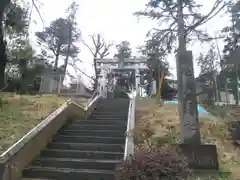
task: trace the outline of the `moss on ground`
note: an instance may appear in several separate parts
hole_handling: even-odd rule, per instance
[[[0,100],[1,98],[0,105],[0,154],[7,149],[7,148],[18,140],[31,129],[39,123],[52,112],[63,104],[67,99],[66,97],[59,97],[55,95],[43,95],[39,96],[39,95],[35,96],[29,95],[18,95],[14,93],[0,93]],[[83,104],[87,102],[87,99],[83,98],[78,98],[76,102]]]
[[[136,117],[137,121],[136,126],[136,130],[137,134],[144,134],[144,130],[152,131],[152,133],[148,133],[151,137],[151,143],[156,144],[159,146],[163,146],[176,143],[180,141],[180,125],[178,113],[178,109],[177,105],[169,104],[159,105],[155,99],[137,99],[137,112]],[[216,144],[219,156],[219,160],[220,168],[231,171],[233,175],[234,179],[240,179],[240,150],[235,147],[229,137],[228,124],[231,121],[235,118],[237,118],[232,115],[240,115],[240,108],[231,108],[227,107],[223,108],[218,108],[214,109],[216,114],[220,114],[214,120],[205,116],[199,118],[201,130],[202,143]]]

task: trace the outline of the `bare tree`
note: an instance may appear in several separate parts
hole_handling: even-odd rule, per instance
[[[93,56],[93,60],[94,66],[95,76],[94,89],[96,89],[98,81],[97,64],[97,59],[101,59],[109,55],[109,50],[113,43],[106,43],[104,39],[103,38],[100,34],[96,34],[98,35],[90,35],[93,45],[93,47],[90,46],[92,45],[88,45],[84,40],[83,42],[84,44],[89,50]]]

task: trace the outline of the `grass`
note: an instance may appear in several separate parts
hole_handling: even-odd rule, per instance
[[[137,111],[136,118],[138,121],[136,122],[137,130],[139,134],[143,134],[143,126],[148,127],[144,129],[152,129],[151,142],[159,145],[168,145],[172,143],[176,143],[180,141],[180,125],[178,113],[178,109],[177,105],[169,104],[165,104],[161,106],[157,104],[155,99],[139,99],[137,102]],[[215,109],[215,114],[218,115],[215,121],[205,116],[199,118],[202,142],[206,144],[216,144],[218,152],[220,168],[225,169],[231,171],[234,179],[240,179],[240,149],[237,149],[229,138],[228,126],[228,122],[234,119],[234,115],[240,116],[240,109],[224,107],[228,109],[224,109],[225,115],[222,108]]]
[[[0,97],[2,100],[0,103],[1,108],[0,109],[0,154],[4,151],[18,140],[25,134],[35,126],[39,123],[53,111],[62,105],[67,99],[66,97],[59,97],[55,95],[44,95],[40,96],[24,95],[19,95],[12,93],[0,93]],[[83,98],[84,99],[78,98],[76,102],[83,104],[87,102],[87,100]]]

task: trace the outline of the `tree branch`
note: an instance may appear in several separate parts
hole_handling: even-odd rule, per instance
[[[86,41],[82,40],[83,44],[87,47],[92,54],[93,56],[94,54],[94,53],[90,46],[86,43],[84,42]]]
[[[32,0],[33,5],[37,11],[40,18],[43,24],[44,27],[44,21],[38,8],[35,2],[35,0]]]
[[[203,16],[199,21],[194,24],[190,26],[189,26],[187,31],[191,31],[190,32],[197,27],[205,23],[217,15],[226,5],[225,3],[222,7],[220,7],[218,11],[214,13],[214,12],[219,6],[223,1],[224,0],[216,0],[212,8],[207,15]]]
[[[73,67],[75,69],[76,69],[82,73],[89,78],[93,80],[96,80],[94,78],[88,75],[84,72],[74,63],[69,63],[69,65]]]

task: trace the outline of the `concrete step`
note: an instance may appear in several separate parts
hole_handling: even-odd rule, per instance
[[[42,178],[46,179],[65,180],[114,180],[114,173],[113,171],[99,170],[78,169],[64,168],[54,168],[44,167],[34,166],[30,166],[30,167],[24,170],[23,173],[23,177],[32,178]]]
[[[109,105],[116,106],[120,106],[129,104],[129,102],[124,101],[126,102],[116,102],[104,101],[106,102],[101,101],[101,103],[100,101],[98,105],[104,105],[108,106]]]
[[[119,120],[123,120],[123,121],[129,118],[127,117],[129,116],[119,115],[107,115],[101,114],[103,115],[95,114],[94,113],[87,119],[93,120],[97,120],[95,119],[102,120],[114,120],[115,119]]]
[[[128,110],[129,106],[128,104],[121,105],[117,105],[116,107],[116,105],[106,104],[101,104],[99,105],[98,105],[96,109],[101,110],[110,110],[108,111],[120,110],[122,113],[124,110]]]
[[[65,180],[114,180],[116,165],[122,161],[124,154],[127,120],[129,100],[123,99],[102,100],[102,98],[99,103],[88,120],[73,120],[59,130],[57,134],[47,146],[33,162],[29,167],[24,170],[23,174],[23,178],[28,178],[24,180],[27,180],[36,178],[44,180],[50,179]]]
[[[119,108],[110,107],[102,106],[104,107],[98,106],[92,111],[95,112],[101,112],[112,113],[116,113],[121,112],[126,113],[126,109],[127,111],[129,107],[127,106]]]
[[[102,120],[115,121],[123,121],[123,122],[128,120],[127,116],[126,118],[120,117],[113,117],[99,116],[90,116],[89,118],[92,120],[100,120],[98,121]]]
[[[45,179],[33,178],[22,178],[19,180],[55,180],[53,179],[49,179],[43,178]]]
[[[104,112],[109,114],[116,113],[126,113],[126,109],[127,111],[129,107],[122,107],[118,109],[114,108],[110,108],[108,109],[105,107],[97,107],[92,111],[95,112],[100,112],[98,113]]]
[[[118,120],[120,121],[110,120],[103,120],[105,119],[99,120],[95,120],[90,119],[86,120],[76,120],[71,123],[72,124],[85,124],[100,125],[126,125],[126,122],[124,121]]]
[[[115,152],[124,152],[125,144],[115,144],[91,143],[74,143],[64,142],[66,143],[60,142],[53,142],[49,144],[48,144],[47,148],[52,149],[61,149],[76,150],[87,151],[85,150],[93,151],[97,151],[102,152],[100,151]]]
[[[94,111],[99,112],[103,112],[114,113],[115,112],[116,113],[116,108],[118,111],[117,112],[122,113],[126,113],[126,111],[127,111],[129,107],[128,106],[124,107],[116,107],[118,108],[113,107],[99,106],[95,108]]]
[[[113,172],[116,168],[116,165],[122,162],[120,161],[122,160],[103,160],[85,159],[78,159],[60,158],[37,158],[32,165],[34,166],[49,167],[63,168],[88,169],[108,170],[112,170]]]
[[[125,137],[125,133],[124,131],[104,130],[64,130],[64,129],[59,132],[60,135],[65,135],[82,136],[100,136],[117,137]]]
[[[106,104],[104,103],[109,104],[117,104],[115,105],[120,104],[124,104],[129,103],[130,100],[128,99],[117,100],[115,99],[110,99],[106,100],[100,100],[99,103],[102,104]]]
[[[123,125],[99,125],[83,124],[69,124],[68,126],[67,124],[66,130],[116,130],[125,131],[126,129],[127,128]]]
[[[129,102],[124,101],[122,102],[117,102],[111,101],[113,102],[109,101],[107,101],[103,102],[105,101],[100,101],[98,105],[99,106],[105,106],[103,105],[108,106],[115,106],[113,107],[118,106],[122,106],[130,104],[129,103]]]
[[[123,117],[129,115],[125,112],[126,113],[120,112],[115,112],[111,113],[103,111],[101,112],[97,111],[93,111],[91,115],[94,115],[92,114],[97,115],[104,116],[102,115],[107,116],[122,116]]]
[[[52,142],[68,142],[85,143],[90,143],[88,142],[95,143],[99,143],[116,144],[124,144],[125,142],[125,138],[124,136],[120,137],[108,137],[90,136],[81,136],[63,135],[58,135],[53,138]]]
[[[96,151],[89,151],[71,150],[53,149],[46,149],[42,151],[40,155],[42,157],[60,158],[72,158],[89,159],[97,159],[114,160],[119,160],[123,158],[124,152],[114,152]]]

